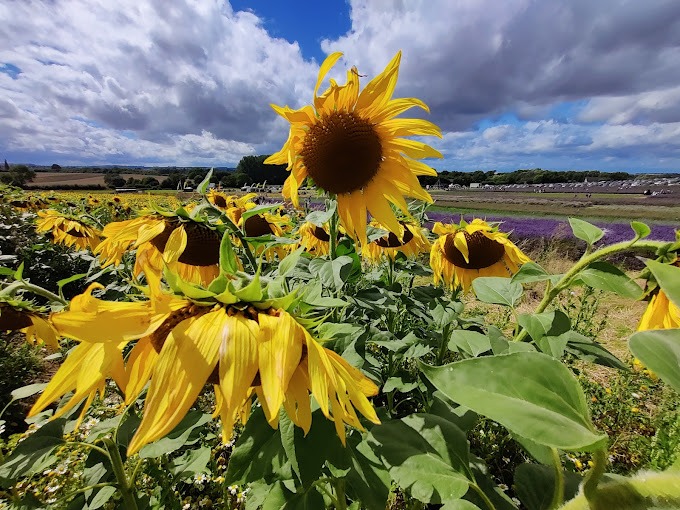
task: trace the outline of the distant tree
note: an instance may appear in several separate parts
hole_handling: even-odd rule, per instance
[[[124,178],[122,178],[119,172],[107,172],[104,176],[104,181],[106,185],[110,188],[115,188],[124,187],[126,183]]]
[[[236,173],[240,173],[245,174],[251,178],[252,182],[261,183],[265,181],[269,184],[279,185],[284,183],[289,174],[286,169],[286,165],[275,165],[263,164],[268,155],[260,155],[258,156],[246,156],[241,159],[237,166]]]
[[[35,171],[31,169],[26,165],[20,164],[22,165],[14,165],[10,167],[7,173],[3,172],[0,176],[0,181],[6,184],[22,187],[27,183],[32,181],[35,177]]]
[[[51,170],[56,172],[60,171],[62,167],[56,163],[51,165]]]
[[[4,161],[4,169],[5,171],[9,171],[10,169],[10,167],[6,159]]]

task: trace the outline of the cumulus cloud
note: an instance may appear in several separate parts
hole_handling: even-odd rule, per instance
[[[352,31],[343,37],[322,42],[325,50],[342,50],[363,71],[376,72],[399,48],[404,50],[402,78],[398,91],[403,95],[422,97],[431,106],[434,118],[447,130],[467,129],[481,118],[529,105],[534,108],[555,103],[593,97],[637,94],[676,85],[680,80],[680,3],[675,0],[651,0],[647,2],[620,0],[541,0],[480,0],[472,2],[441,0],[351,0]]]
[[[286,129],[269,107],[269,103],[299,105],[302,95],[309,97],[317,63],[305,62],[296,43],[270,37],[254,13],[234,11],[227,2],[182,0],[172,2],[124,0],[114,3],[104,0],[65,0],[49,2],[21,1],[0,4],[0,39],[11,42],[11,47],[0,49],[0,60],[21,70],[16,76],[0,72],[0,138],[9,146],[5,149],[80,153],[85,161],[105,161],[111,150],[152,161],[160,157],[233,164],[245,154],[272,149],[272,138],[281,138]]]

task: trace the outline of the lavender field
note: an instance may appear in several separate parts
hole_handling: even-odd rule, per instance
[[[524,216],[505,216],[491,215],[487,216],[482,214],[478,216],[488,221],[501,222],[500,229],[505,232],[510,232],[513,239],[520,240],[541,238],[548,239],[568,239],[573,237],[567,218],[560,219],[556,218]],[[602,242],[613,243],[633,238],[633,233],[629,221],[604,221],[593,220],[592,222],[605,232]],[[440,211],[426,213],[429,221],[425,224],[429,229],[434,222],[457,222],[462,218],[470,222],[475,216],[468,214]],[[678,225],[649,222],[652,232],[648,238],[663,241],[673,241],[675,237],[675,229]]]

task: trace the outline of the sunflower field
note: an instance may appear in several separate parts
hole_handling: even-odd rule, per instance
[[[297,110],[271,105],[291,125],[288,141],[267,163],[288,165],[290,174],[277,201],[209,188],[210,173],[192,198],[30,193],[10,187],[0,188],[0,312],[2,384],[0,430],[0,509],[334,509],[339,510],[680,509],[680,434],[677,393],[680,389],[680,240],[650,240],[650,226],[632,221],[628,238],[606,245],[601,228],[574,217],[568,222],[583,254],[562,272],[551,272],[524,253],[498,224],[478,218],[453,223],[427,216],[432,199],[416,177],[437,173],[419,160],[441,155],[420,138],[441,135],[437,126],[427,120],[400,116],[409,109],[428,107],[417,98],[393,98],[401,54],[361,89],[356,68],[320,93],[325,77],[342,54],[334,53],[321,65],[312,104]],[[614,355],[597,338],[608,326],[598,319],[598,301],[611,298],[648,303],[628,341],[628,356]],[[612,263],[623,253],[638,256],[645,268],[635,272]],[[301,200],[307,185],[316,191]]]

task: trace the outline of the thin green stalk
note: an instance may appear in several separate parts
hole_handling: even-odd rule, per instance
[[[564,500],[564,476],[562,468],[562,465],[558,450],[555,448],[551,448],[554,469],[555,471],[555,487],[552,501],[549,508],[552,509],[556,509],[560,507]]]
[[[20,290],[24,290],[43,297],[53,302],[57,302],[65,306],[68,305],[68,301],[57,295],[37,285],[27,282],[24,280],[19,280],[9,285],[3,292],[9,295],[13,295]]]
[[[655,250],[669,243],[658,241],[641,241],[633,240],[612,244],[581,258],[552,288],[546,287],[546,291],[542,300],[534,312],[536,314],[543,312],[558,294],[569,287],[580,271],[596,261],[611,255],[631,249],[643,251]],[[523,329],[515,336],[514,341],[523,341],[528,334],[527,329]]]
[[[89,443],[73,441],[70,441],[65,444],[69,445],[80,446],[91,449],[92,450],[97,451],[108,458],[110,458],[110,454],[109,454],[108,450],[105,449]]]
[[[336,208],[329,221],[329,234],[330,238],[329,243],[329,255],[331,260],[334,260],[337,256],[337,244],[338,222],[338,213]]]
[[[125,473],[124,465],[118,449],[118,445],[110,439],[106,438],[103,441],[107,448],[111,461],[113,471],[116,478],[118,488],[121,494],[123,501],[123,507],[127,510],[138,510],[137,502],[133,491],[134,485],[129,483]]]
[[[437,367],[443,364],[444,359],[448,345],[449,331],[450,333],[449,325],[445,325],[443,329],[442,336],[442,340],[439,351],[437,357]]]
[[[63,503],[66,503],[73,499],[73,497],[81,493],[88,492],[86,491],[105,487],[113,485],[109,482],[103,482],[84,487],[76,490],[59,499],[54,506],[59,506]]]
[[[473,489],[484,502],[486,506],[489,510],[496,510],[495,506],[488,497],[481,489],[477,484],[473,483],[469,486]]]
[[[593,459],[594,464],[585,477],[583,484],[583,492],[589,503],[592,503],[595,499],[598,484],[605,471],[607,459],[607,452],[604,448],[595,452]]]
[[[335,489],[336,495],[336,510],[346,510],[347,508],[345,492],[345,483],[344,479],[335,478],[333,484]]]

